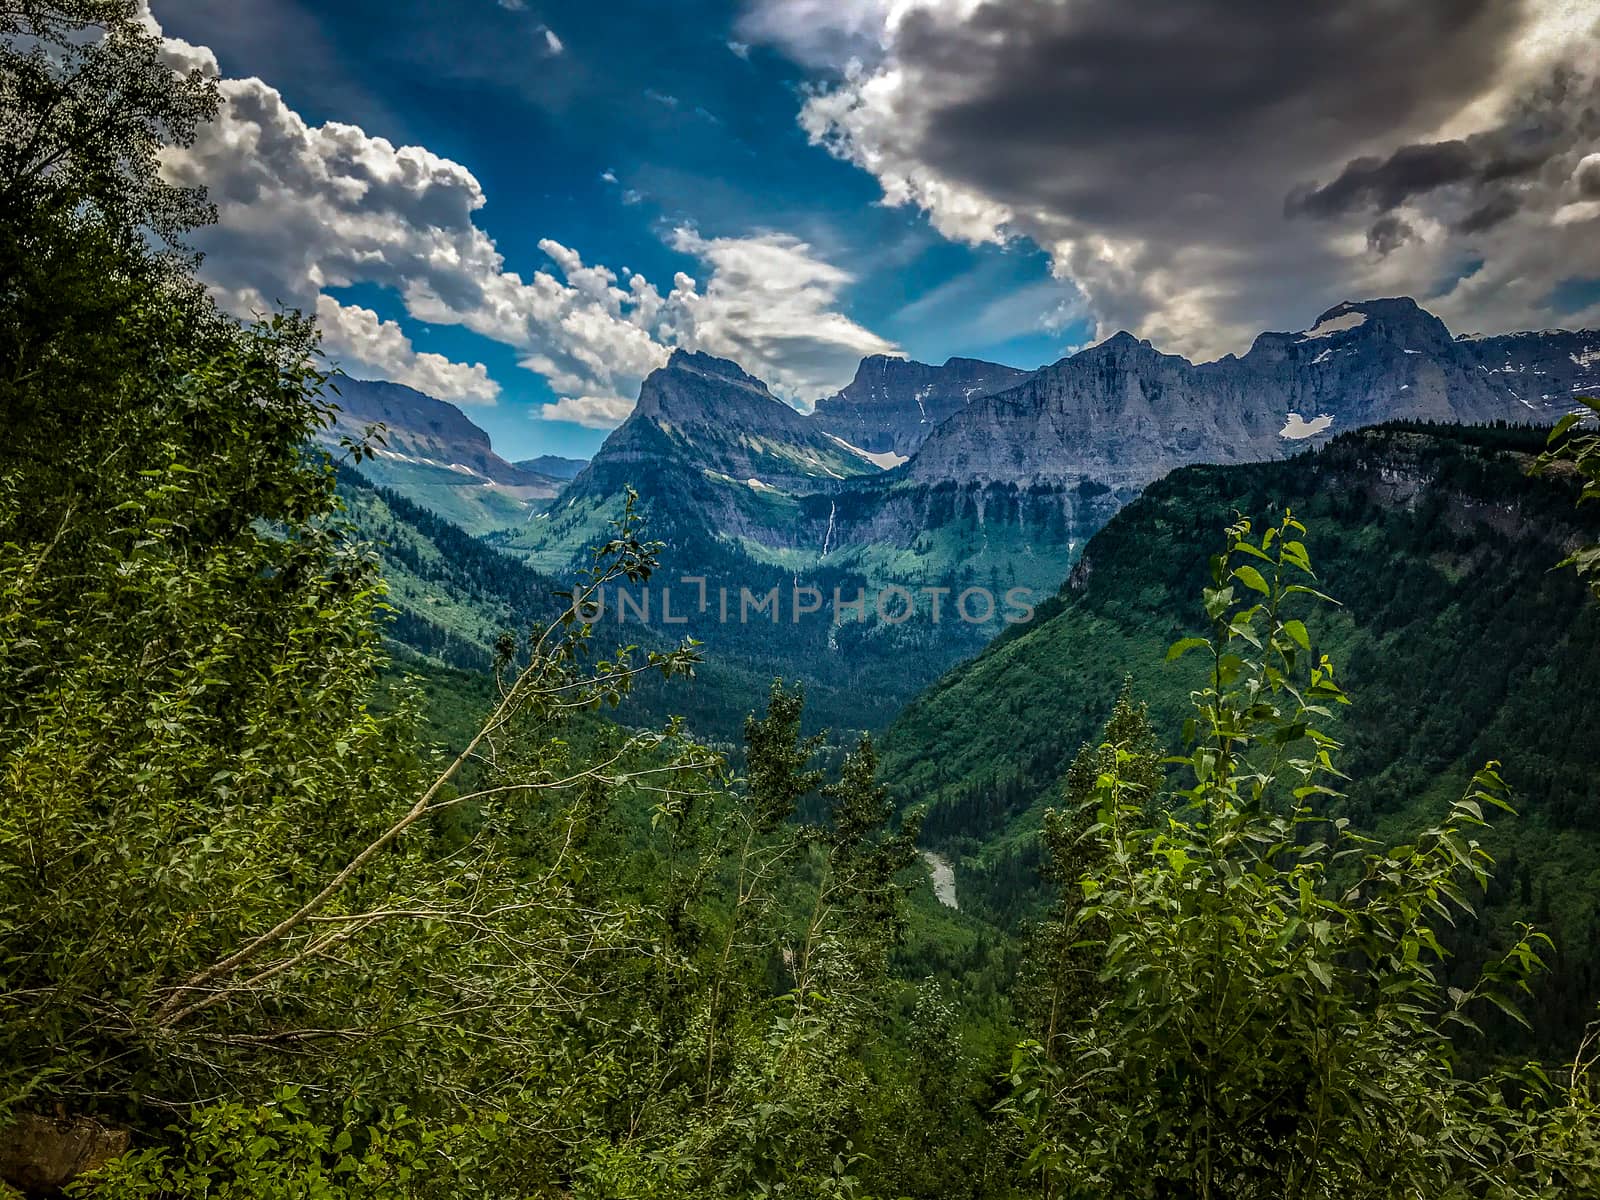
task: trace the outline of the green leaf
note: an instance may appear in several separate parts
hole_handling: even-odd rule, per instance
[[[1304,585],[1294,584],[1285,588],[1284,595],[1303,594],[1308,595],[1325,602],[1340,607],[1340,602],[1322,592]]]
[[[1570,413],[1563,416],[1552,429],[1547,439],[1547,445],[1553,445],[1564,437],[1568,432],[1584,418],[1580,413]]]
[[[1245,563],[1237,567],[1232,572],[1233,576],[1249,588],[1264,595],[1271,596],[1271,589],[1258,569]]]

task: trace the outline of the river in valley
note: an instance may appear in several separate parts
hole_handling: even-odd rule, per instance
[[[936,897],[940,903],[953,909],[959,909],[953,864],[945,857],[933,851],[921,849],[920,855],[928,867],[932,884]]]

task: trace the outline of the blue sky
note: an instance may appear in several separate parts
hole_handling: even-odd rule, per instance
[[[330,354],[354,375],[393,378],[460,404],[509,457],[590,453],[629,410],[640,380],[677,345],[735,358],[800,407],[846,383],[863,353],[902,353],[934,363],[956,354],[1033,367],[1123,328],[1196,360],[1244,350],[1260,329],[1300,329],[1341,299],[1412,294],[1460,331],[1600,324],[1600,93],[1591,52],[1600,5],[1553,0],[1462,8],[1457,0],[1354,0],[1336,12],[1207,0],[1151,0],[1160,17],[1106,0],[608,0],[336,0],[150,0],[175,64],[219,74],[225,102],[222,117],[168,163],[175,176],[210,188],[221,220],[195,237],[218,300],[244,315],[281,303],[317,312]]]
[[[958,354],[1031,367],[1057,358],[1088,335],[1086,323],[1049,318],[1072,299],[1072,288],[1051,278],[1049,258],[1030,243],[975,247],[947,241],[917,211],[881,206],[873,178],[810,144],[795,120],[807,72],[768,48],[734,52],[736,9],[722,3],[614,0],[601,4],[507,7],[493,1],[447,5],[357,0],[317,7],[283,0],[244,13],[233,2],[156,3],[165,33],[213,49],[225,76],[260,76],[309,122],[349,121],[393,142],[422,145],[471,169],[489,199],[477,219],[513,267],[529,272],[547,261],[537,243],[546,237],[661,281],[699,265],[667,244],[669,230],[686,223],[708,236],[734,236],[773,229],[796,235],[859,278],[841,297],[841,308],[912,356],[936,362]],[[359,283],[330,293],[404,324],[419,348],[485,364],[503,390],[496,404],[465,409],[509,456],[592,453],[607,431],[532,416],[555,396],[543,378],[518,366],[516,351],[458,326],[412,321],[392,289]],[[555,31],[563,52],[546,53],[545,29]]]

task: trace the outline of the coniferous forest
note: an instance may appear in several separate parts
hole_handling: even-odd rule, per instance
[[[1177,470],[1111,521],[1040,614],[925,691],[881,735],[817,728],[792,680],[715,703],[749,715],[715,739],[673,715],[674,689],[715,679],[715,646],[657,636],[635,645],[585,616],[597,594],[679,570],[630,491],[583,571],[553,578],[356,474],[383,435],[326,445],[339,398],[315,320],[286,309],[241,324],[202,286],[187,238],[214,215],[206,194],[160,169],[162,147],[187,144],[220,103],[214,79],[174,71],[132,2],[19,0],[0,12],[0,1131],[2,1193],[149,1200],[168,1197],[996,1200],[1084,1197],[1527,1199],[1600,1195],[1600,918],[1594,907],[1600,768],[1593,732],[1600,531],[1583,503],[1600,491],[1600,439],[1574,415],[1552,429],[1389,424],[1280,462]],[[962,908],[935,901],[919,848],[955,859]],[[487,649],[474,621],[487,611],[503,624]]]

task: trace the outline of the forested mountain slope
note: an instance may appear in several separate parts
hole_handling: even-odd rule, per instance
[[[347,519],[382,558],[391,616],[388,636],[410,649],[449,666],[481,671],[490,665],[496,638],[505,630],[525,630],[536,620],[547,619],[559,609],[552,595],[570,582],[537,572],[521,560],[493,549],[455,524],[391,488],[375,485],[355,469],[341,468],[338,479]]]
[[[1330,654],[1353,702],[1333,730],[1347,745],[1340,764],[1353,778],[1341,809],[1362,829],[1402,832],[1436,816],[1485,760],[1501,759],[1521,816],[1498,823],[1489,842],[1502,861],[1492,902],[1498,923],[1534,919],[1557,938],[1562,1022],[1583,1024],[1600,968],[1600,780],[1592,765],[1600,702],[1592,687],[1593,664],[1600,660],[1600,610],[1571,573],[1551,569],[1575,544],[1600,532],[1600,512],[1572,508],[1576,488],[1524,474],[1543,437],[1526,430],[1399,425],[1343,435],[1321,450],[1279,463],[1181,469],[1153,486],[1093,538],[1069,581],[1032,626],[1014,631],[918,697],[892,726],[884,746],[886,773],[905,803],[928,805],[924,840],[965,855],[958,871],[964,896],[1006,919],[1032,904],[1040,810],[1060,801],[1059,781],[1081,743],[1095,738],[1127,676],[1172,752],[1205,667],[1193,660],[1163,663],[1168,644],[1205,626],[1199,600],[1210,557],[1236,512],[1267,520],[1287,506],[1304,522],[1323,587],[1343,604],[1314,623],[1315,650]]]
[[[898,632],[874,619],[869,602],[864,622],[850,617],[834,626],[828,605],[796,622],[789,619],[795,576],[778,566],[744,558],[703,533],[672,521],[669,510],[646,526],[644,536],[667,541],[661,571],[650,584],[613,586],[597,619],[602,638],[659,649],[691,635],[708,641],[704,661],[694,672],[667,685],[651,677],[639,680],[631,708],[640,720],[682,715],[704,736],[721,742],[735,739],[746,716],[759,707],[775,675],[807,688],[807,724],[841,731],[885,727],[904,702],[962,653],[975,653],[983,643],[981,626],[960,626],[960,633],[935,646],[926,628]],[[487,670],[502,632],[525,634],[534,622],[547,620],[559,609],[554,594],[571,588],[577,569],[546,573],[478,538],[390,488],[376,486],[352,469],[339,472],[347,519],[380,557],[388,590],[386,634],[396,643],[443,666],[477,672]],[[683,574],[702,574],[734,584],[727,622],[720,621],[714,583],[707,613],[695,609],[696,588],[678,582]],[[830,599],[834,588],[855,597],[867,584],[863,575],[841,567],[809,571],[804,580]],[[740,587],[763,599],[776,587],[784,605],[779,622],[756,610],[740,620]],[[642,607],[648,594],[650,619],[620,603],[623,590]]]

